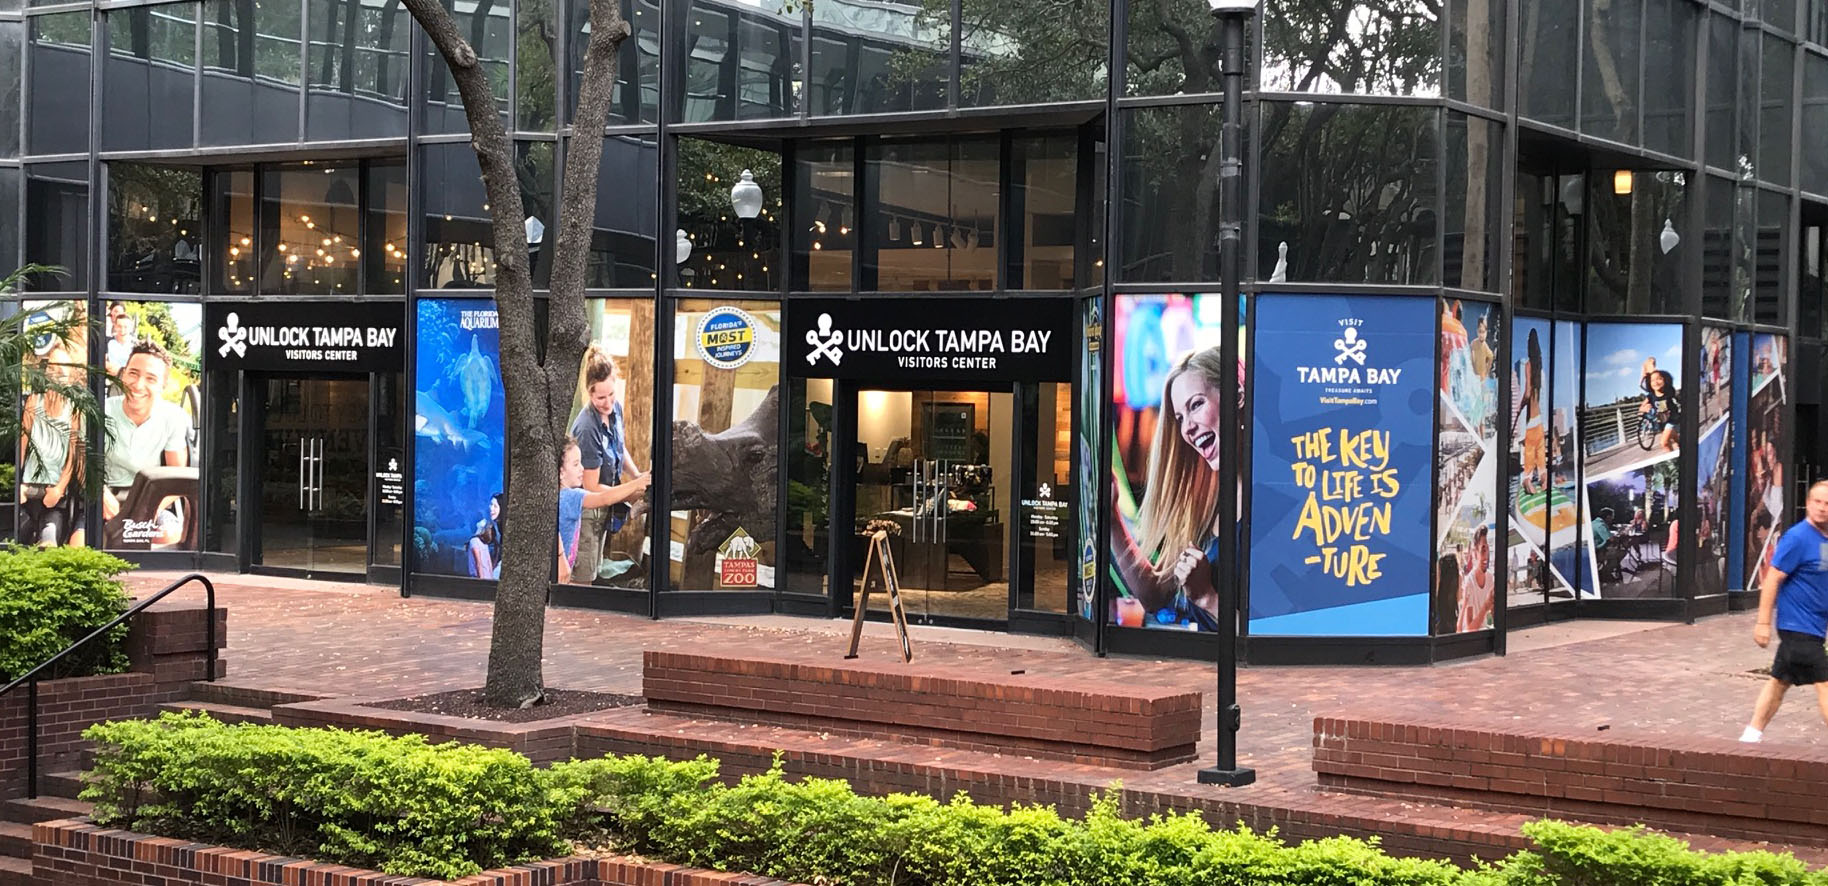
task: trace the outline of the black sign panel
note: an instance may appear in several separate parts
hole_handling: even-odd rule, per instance
[[[781,357],[794,377],[885,380],[890,379],[1041,381],[1070,381],[1075,350],[1072,299],[878,297],[791,300]]]
[[[205,305],[204,354],[208,368],[230,370],[355,372],[398,371],[403,367],[404,343],[402,331],[406,310],[402,302],[210,302]]]

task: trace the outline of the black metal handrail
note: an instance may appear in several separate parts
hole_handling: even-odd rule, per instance
[[[38,721],[37,708],[38,684],[41,674],[69,654],[119,625],[185,585],[195,581],[205,588],[208,616],[208,631],[206,645],[206,681],[214,681],[216,676],[217,648],[215,640],[216,610],[214,586],[207,577],[199,573],[189,573],[150,597],[136,603],[120,615],[0,689],[0,698],[22,685],[28,686],[27,717],[27,799],[37,799],[38,753]]]

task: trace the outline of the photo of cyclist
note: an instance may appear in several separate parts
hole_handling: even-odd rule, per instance
[[[1644,395],[1638,411],[1655,430],[1655,441],[1654,450],[1660,452],[1673,452],[1677,451],[1676,436],[1680,422],[1680,406],[1675,379],[1669,372],[1658,368],[1656,357],[1648,357],[1643,363],[1640,380],[1640,387]]]

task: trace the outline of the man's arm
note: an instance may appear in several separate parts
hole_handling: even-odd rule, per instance
[[[1761,587],[1758,613],[1754,631],[1754,642],[1762,648],[1767,646],[1771,638],[1774,612],[1781,584],[1788,576],[1774,567],[1767,567]]]

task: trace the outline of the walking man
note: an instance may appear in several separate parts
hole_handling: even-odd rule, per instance
[[[1794,685],[1813,685],[1824,721],[1828,721],[1828,650],[1824,649],[1824,636],[1828,634],[1828,480],[1815,482],[1809,489],[1806,505],[1807,519],[1791,527],[1781,536],[1770,564],[1763,576],[1754,640],[1762,649],[1770,644],[1774,614],[1779,643],[1769,680],[1760,692],[1751,723],[1744,730],[1740,741],[1755,742],[1762,740],[1763,730],[1775,715],[1788,689]]]

